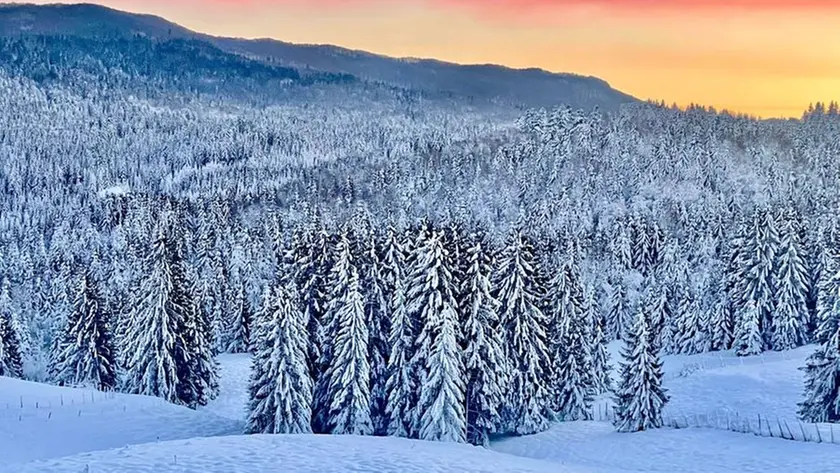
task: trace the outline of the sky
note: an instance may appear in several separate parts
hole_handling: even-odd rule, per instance
[[[493,63],[516,67],[537,67],[558,72],[569,72],[600,77],[618,89],[642,99],[654,99],[682,105],[697,103],[765,117],[800,116],[810,102],[840,100],[840,35],[835,31],[840,17],[840,0],[334,0],[99,0],[101,4],[125,10],[156,14],[189,28],[210,34],[251,38],[269,37],[291,42],[332,44],[399,57],[428,57],[460,63]]]

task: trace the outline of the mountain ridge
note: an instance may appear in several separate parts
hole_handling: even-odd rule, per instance
[[[298,69],[303,73],[309,71],[348,74],[364,80],[405,88],[435,92],[443,92],[522,107],[536,107],[564,105],[580,108],[614,109],[622,104],[636,102],[636,98],[613,88],[605,79],[571,73],[559,73],[537,68],[516,68],[494,64],[460,64],[432,58],[396,57],[329,44],[298,44],[271,38],[246,39],[217,36],[194,31],[154,14],[128,12],[92,3],[38,5],[23,3],[0,4],[0,36],[39,35],[64,35],[94,37],[106,39],[121,35],[140,35],[159,40],[186,39],[205,41],[225,51],[241,55],[250,59]]]

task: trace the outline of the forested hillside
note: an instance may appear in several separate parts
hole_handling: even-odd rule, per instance
[[[564,107],[530,110],[511,121],[512,108],[477,106],[471,101],[335,75],[301,76],[296,70],[250,61],[201,42],[27,36],[3,40],[0,80],[0,337],[0,374],[156,396],[196,408],[217,394],[215,354],[254,352],[248,429],[253,432],[311,432],[385,435],[486,444],[491,434],[541,432],[554,420],[589,419],[593,397],[616,391],[620,430],[659,427],[662,418],[634,415],[638,377],[657,380],[647,398],[657,410],[667,401],[656,360],[659,352],[689,354],[735,348],[743,357],[818,342],[823,345],[811,360],[803,418],[816,421],[839,421],[832,367],[840,354],[840,235],[837,218],[840,142],[838,106],[814,106],[801,120],[762,121],[694,107],[684,111],[653,104],[630,104],[613,113]],[[619,386],[611,386],[607,343],[618,338],[627,342]]]

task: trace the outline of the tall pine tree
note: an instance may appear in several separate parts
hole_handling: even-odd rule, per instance
[[[89,267],[86,267],[78,277],[75,285],[72,311],[67,320],[55,354],[51,357],[53,364],[51,368],[54,380],[62,385],[81,386],[90,386],[105,391],[114,389],[117,384],[117,370],[114,343],[110,327],[110,316],[98,289],[98,283],[93,277]]]
[[[464,350],[466,390],[467,442],[488,447],[490,434],[495,433],[501,424],[500,411],[506,387],[508,367],[505,359],[501,340],[497,335],[500,331],[498,315],[498,303],[491,293],[491,280],[493,259],[483,234],[472,236],[473,243],[467,250],[468,269],[462,294],[464,302]]]
[[[651,341],[645,307],[641,307],[637,313],[633,327],[629,332],[622,353],[624,360],[621,364],[621,377],[616,392],[616,416],[615,425],[619,432],[634,432],[663,427],[662,411],[668,400],[667,391],[662,385],[663,377],[662,364],[658,350]]]
[[[364,299],[361,291],[358,272],[351,249],[348,233],[346,229],[342,234],[337,247],[338,255],[336,263],[331,274],[332,288],[326,321],[329,325],[328,332],[330,336],[328,343],[330,356],[324,382],[327,382],[327,395],[329,410],[327,426],[331,433],[336,434],[369,435],[373,433],[371,414],[370,391],[369,332],[364,311]]]
[[[538,305],[541,290],[536,284],[537,267],[532,244],[520,231],[514,231],[501,255],[496,279],[497,299],[500,304],[500,318],[503,329],[506,356],[510,367],[510,381],[503,415],[509,432],[521,435],[530,434],[546,430],[554,416],[550,406],[550,388],[548,383],[550,368],[547,343],[547,318]]]
[[[251,395],[246,430],[250,433],[268,433],[303,434],[312,432],[311,425],[312,410],[311,405],[313,384],[307,364],[307,351],[308,337],[305,317],[291,292],[282,283],[268,290],[255,332],[254,347],[255,352],[249,391]]]

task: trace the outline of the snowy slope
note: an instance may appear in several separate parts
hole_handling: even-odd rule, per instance
[[[151,398],[54,387],[0,377],[0,472],[161,472],[231,472],[308,471],[539,472],[663,473],[796,472],[840,472],[840,445],[796,442],[712,429],[668,429],[632,434],[618,434],[607,422],[565,423],[539,435],[501,440],[488,449],[387,438],[340,436],[239,436],[245,415],[250,359],[249,355],[224,355],[220,357],[221,391],[220,398],[196,412]],[[666,383],[672,399],[666,415],[688,419],[713,413],[786,420],[794,426],[796,406],[801,397],[802,375],[798,368],[815,347],[805,347],[792,351],[742,359],[730,353],[665,357]]]
[[[106,472],[135,473],[256,473],[284,471],[299,473],[379,472],[430,473],[442,472],[581,473],[597,470],[578,468],[558,468],[555,463],[519,458],[471,446],[415,441],[402,439],[346,436],[274,436],[263,435],[200,439],[134,446],[122,449],[78,455],[70,458],[34,463],[15,471],[19,473],[78,473],[86,470],[92,473]]]
[[[788,473],[801,472],[818,473],[840,472],[840,446],[836,445],[796,442],[710,429],[666,429],[630,434],[615,432],[609,423],[576,422],[557,425],[549,431],[534,436],[508,439],[496,443],[492,448],[497,451],[528,458],[550,461],[565,465],[585,465],[595,471],[610,473]]]
[[[242,432],[243,422],[221,417],[208,412],[195,411],[167,403],[157,398],[119,394],[102,393],[98,391],[64,388],[0,377],[0,467],[0,471],[17,471],[16,464],[37,459],[53,458],[85,452],[126,446],[124,445],[207,436],[230,435]]]
[[[716,355],[699,355],[687,360],[688,364],[699,364],[706,367],[682,377],[666,380],[672,400],[666,413],[674,416],[730,412],[734,415],[756,419],[758,415],[768,418],[798,422],[796,413],[797,405],[802,399],[804,382],[802,373],[799,369],[816,347],[808,346],[787,352],[766,354],[760,357],[737,358],[726,352],[716,359]]]

